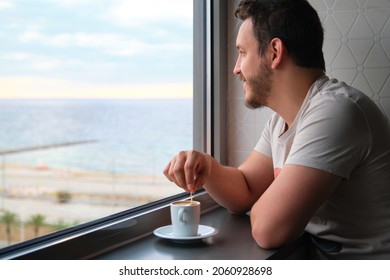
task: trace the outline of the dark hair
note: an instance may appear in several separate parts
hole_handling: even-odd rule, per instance
[[[316,11],[306,0],[242,0],[235,12],[235,16],[242,20],[250,18],[253,24],[254,34],[259,43],[259,53],[263,54],[270,41],[274,38],[278,38],[282,40],[289,54],[297,65],[306,68],[320,68],[325,71],[325,64],[322,50],[324,33],[321,22]]]

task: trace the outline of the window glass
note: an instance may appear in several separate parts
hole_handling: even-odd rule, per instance
[[[166,180],[162,171],[169,159],[180,149],[190,149],[193,145],[192,89],[193,23],[192,0],[141,1],[133,0],[0,0],[0,142],[0,248],[115,213],[181,192],[179,188]]]

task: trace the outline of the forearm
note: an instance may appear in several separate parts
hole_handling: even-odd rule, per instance
[[[244,175],[241,170],[233,167],[224,166],[220,164],[214,159],[212,159],[212,166],[210,175],[204,186],[204,187],[215,201],[233,213],[244,213],[250,210],[250,209],[257,199],[249,187]]]
[[[212,157],[208,154],[192,150],[193,151],[181,151],[174,157],[171,160],[165,168],[164,173],[167,178],[186,191],[191,192],[196,191],[199,187],[204,187],[217,202],[234,213],[244,213],[248,211],[268,187],[274,179],[272,163],[271,159],[259,153],[253,151],[246,161],[243,162],[239,168],[230,167],[221,165]]]

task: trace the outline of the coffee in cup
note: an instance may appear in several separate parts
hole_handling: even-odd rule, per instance
[[[198,235],[198,230],[200,218],[200,202],[196,201],[175,201],[170,204],[171,216],[172,225],[173,229],[173,235],[179,237],[190,237]]]

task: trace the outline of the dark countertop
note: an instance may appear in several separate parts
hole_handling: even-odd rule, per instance
[[[306,247],[307,241],[304,235],[297,239],[294,243],[275,250],[265,250],[259,247],[253,239],[251,234],[250,219],[248,215],[232,215],[225,208],[219,207],[201,216],[201,224],[215,228],[219,231],[216,235],[189,243],[180,243],[158,237],[151,233],[136,241],[105,253],[95,258],[102,260],[144,260],[163,259],[172,260],[176,259],[183,260],[196,259],[200,260],[247,259],[281,259],[302,258],[302,253]]]

